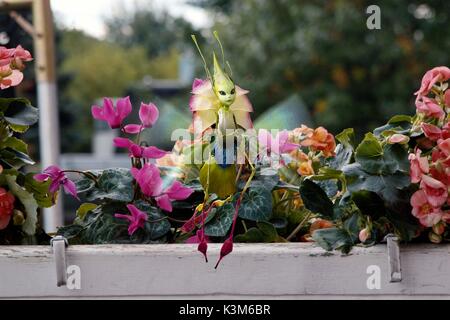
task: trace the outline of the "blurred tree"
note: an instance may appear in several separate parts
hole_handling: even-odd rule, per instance
[[[443,0],[428,1],[382,0],[377,2],[381,9],[381,30],[369,30],[366,26],[366,8],[373,2],[362,0],[312,0],[300,2],[296,0],[265,1],[257,0],[238,1],[216,0],[192,0],[196,5],[222,11],[215,27],[219,31],[237,83],[250,91],[250,97],[258,114],[293,93],[299,93],[311,110],[318,125],[325,125],[335,133],[346,127],[355,127],[360,134],[385,122],[393,113],[414,113],[413,93],[419,86],[421,77],[426,70],[438,65],[450,65],[450,39],[449,34],[450,2]]]
[[[123,12],[119,15],[113,16],[106,19],[106,23],[108,30],[108,39],[125,47],[141,46],[145,48],[149,57],[160,57],[166,54],[175,48],[179,52],[183,51],[185,46],[190,40],[190,35],[194,30],[193,26],[188,22],[182,18],[177,18],[170,15],[166,12],[148,6],[140,7],[136,5],[132,12]]]

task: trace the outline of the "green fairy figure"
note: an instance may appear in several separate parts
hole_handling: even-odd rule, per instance
[[[190,102],[190,109],[193,114],[193,127],[195,136],[201,136],[206,132],[212,130],[214,138],[209,142],[211,146],[209,155],[200,170],[199,178],[205,192],[205,200],[200,207],[204,221],[212,207],[221,205],[225,202],[233,200],[231,196],[238,192],[237,183],[244,168],[249,167],[252,171],[235,205],[236,212],[234,218],[230,236],[224,243],[221,252],[221,259],[232,250],[234,228],[240,203],[254,175],[254,168],[252,162],[244,152],[242,163],[237,163],[237,147],[243,131],[253,128],[250,113],[254,110],[247,96],[248,91],[243,89],[236,85],[229,74],[225,70],[226,65],[231,71],[229,63],[225,61],[222,45],[216,31],[213,33],[220,47],[222,55],[222,67],[220,64],[215,53],[213,53],[213,74],[211,75],[202,52],[194,35],[192,38],[204,63],[205,71],[207,76],[207,80],[195,79],[193,84],[192,95]],[[198,249],[206,255],[207,246],[203,231]],[[216,194],[221,200],[215,201],[208,207],[207,202],[211,193]]]

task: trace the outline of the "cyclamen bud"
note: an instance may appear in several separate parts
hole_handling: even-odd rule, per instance
[[[442,236],[437,234],[432,231],[430,231],[429,234],[429,239],[432,243],[436,243],[436,244],[441,242],[442,240]]]
[[[208,262],[207,253],[207,249],[208,245],[206,240],[204,236],[198,246],[198,251],[202,253],[204,255],[206,263]]]
[[[222,246],[220,253],[220,257],[215,267],[216,270],[218,266],[222,259],[227,255],[232,252],[233,248],[233,240],[232,235],[226,240],[225,240]]]
[[[367,240],[371,235],[370,231],[368,227],[367,227],[363,229],[359,232],[359,240],[363,243],[367,241]]]

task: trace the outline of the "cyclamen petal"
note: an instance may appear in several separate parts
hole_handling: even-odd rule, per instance
[[[110,128],[114,129],[119,128],[126,117],[130,114],[132,110],[131,103],[128,97],[117,99],[117,109],[114,108],[114,104],[111,98],[104,98],[102,108],[96,105],[92,106],[91,111],[92,115],[95,119],[107,122]]]
[[[164,192],[171,198],[169,199],[179,200],[183,200],[189,197],[194,191],[193,189],[183,186],[182,182],[176,181]]]
[[[136,134],[143,131],[144,129],[143,125],[134,124],[131,124],[124,126],[123,130],[125,133],[132,134]]]
[[[132,112],[132,107],[129,96],[126,97],[117,99],[117,112],[121,122]]]
[[[144,147],[142,153],[142,157],[150,159],[159,159],[165,156],[168,152],[157,148],[158,147],[151,146],[149,147]]]
[[[170,212],[172,212],[172,206],[171,201],[168,195],[167,194],[163,194],[163,195],[156,197],[157,206],[164,210]]]
[[[123,148],[128,148],[134,143],[130,140],[125,138],[117,137],[118,138],[114,138],[113,142],[116,147]]]
[[[161,194],[162,184],[162,180],[160,176],[160,171],[154,164],[146,163],[141,169],[133,168],[131,169],[131,173],[139,185],[144,195],[149,196],[157,196]]]
[[[77,194],[77,190],[76,186],[74,182],[68,179],[67,178],[63,184],[63,187],[66,193],[71,195],[75,198],[79,200],[79,198]]]
[[[139,116],[143,126],[147,128],[151,127],[155,124],[159,117],[159,111],[157,107],[153,103],[147,104],[141,103],[140,109],[139,112]]]

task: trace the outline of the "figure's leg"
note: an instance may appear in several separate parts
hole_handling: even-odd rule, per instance
[[[256,169],[249,158],[245,152],[245,157],[251,169],[251,173],[236,203],[234,216],[232,225],[230,235],[224,242],[221,249],[219,259],[216,264],[215,268],[217,268],[222,259],[227,255],[232,252],[233,248],[233,238],[235,227],[239,212],[239,209],[244,196],[250,185],[256,173]]]

